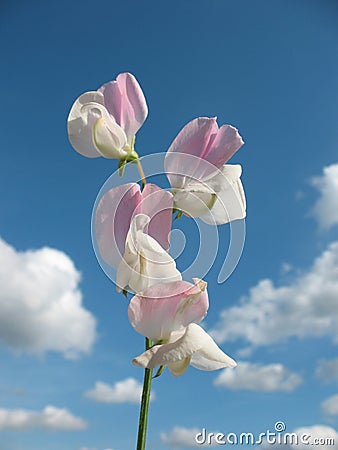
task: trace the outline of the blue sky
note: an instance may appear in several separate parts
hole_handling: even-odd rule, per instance
[[[127,318],[127,304],[101,269],[93,252],[90,233],[91,213],[95,198],[106,179],[116,170],[116,161],[81,157],[68,144],[65,121],[73,101],[84,91],[94,90],[123,71],[130,71],[138,78],[147,99],[150,115],[137,136],[137,151],[143,155],[165,151],[184,124],[198,116],[218,116],[218,124],[229,123],[238,128],[246,143],[230,162],[241,163],[248,206],[246,242],[242,258],[233,275],[222,285],[216,284],[220,261],[207,277],[211,306],[205,324],[225,351],[241,363],[236,370],[223,373],[204,373],[191,369],[177,380],[165,372],[154,384],[155,400],[151,403],[148,448],[189,448],[194,429],[227,432],[262,432],[273,427],[276,420],[284,420],[288,431],[319,425],[338,429],[338,354],[338,252],[337,248],[338,172],[337,165],[338,59],[338,8],[335,1],[200,0],[163,2],[107,1],[97,3],[24,1],[3,2],[0,8],[0,27],[2,106],[0,110],[1,137],[0,296],[0,450],[126,450],[134,447],[139,405],[133,401],[137,384],[127,378],[142,381],[143,371],[131,365],[131,359],[142,351],[143,339],[132,330]],[[98,402],[98,395],[86,395],[99,381],[107,384],[111,403]],[[220,226],[221,237],[226,241],[230,227]],[[123,393],[118,396],[116,386],[121,381]],[[75,308],[67,308],[67,298]]]

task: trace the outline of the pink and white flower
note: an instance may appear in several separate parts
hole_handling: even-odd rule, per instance
[[[240,178],[242,170],[240,165],[224,165],[244,143],[236,128],[229,125],[223,125],[219,128],[215,118],[200,117],[189,122],[179,133],[168,150],[165,159],[165,170],[171,185],[174,196],[175,207],[187,215],[193,217],[201,217],[206,223],[221,224],[246,217],[246,205],[244,191]]]
[[[77,152],[87,157],[93,158],[101,156],[109,158],[125,159],[133,155],[133,147],[135,135],[146,119],[148,112],[146,101],[143,93],[135,77],[129,73],[118,74],[117,79],[105,84],[96,91],[87,92],[81,95],[74,103],[68,116],[68,133],[71,144]]]
[[[128,310],[128,317],[134,329],[144,336],[154,341],[156,345],[147,350],[133,360],[134,365],[149,368],[167,365],[171,373],[175,376],[183,375],[189,364],[199,369],[208,371],[228,367],[236,367],[236,362],[224,353],[207,333],[197,324],[205,317],[209,305],[206,287],[207,283],[198,279],[194,279],[194,284],[183,281],[154,285],[132,298]]]
[[[181,280],[180,272],[176,268],[175,262],[167,252],[169,245],[169,236],[171,229],[172,217],[173,197],[171,193],[160,188],[153,184],[147,183],[142,193],[138,184],[130,183],[113,188],[106,192],[100,200],[95,215],[95,234],[99,252],[103,260],[112,267],[117,268],[116,282],[118,291],[129,288],[135,292],[139,292],[154,284],[169,281]]]

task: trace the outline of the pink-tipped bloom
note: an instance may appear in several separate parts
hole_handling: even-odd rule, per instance
[[[155,285],[132,298],[128,310],[128,317],[134,329],[144,336],[149,338],[157,344],[137,357],[133,361],[134,365],[150,368],[167,365],[171,373],[175,376],[182,375],[190,364],[201,370],[214,370],[227,367],[235,367],[236,363],[220,349],[211,337],[197,324],[205,317],[209,305],[206,287],[207,283],[198,279],[194,279],[194,284],[183,281]]]
[[[181,280],[181,275],[177,269],[174,261],[167,252],[169,245],[169,236],[171,229],[172,217],[173,197],[171,193],[162,189],[155,185],[148,183],[141,193],[139,185],[135,183],[129,183],[113,188],[106,192],[100,200],[95,213],[95,235],[99,252],[103,260],[112,267],[117,268],[116,282],[118,291],[125,289],[130,289],[135,292],[139,292],[154,284],[168,281]]]
[[[181,130],[169,148],[165,158],[165,168],[174,196],[175,207],[181,210],[187,215],[193,217],[200,217],[208,223],[221,224],[245,217],[246,207],[243,187],[240,180],[241,172],[241,165],[224,165],[244,143],[236,128],[229,125],[223,125],[219,128],[215,118],[200,117],[191,121]]]
[[[148,112],[146,101],[143,93],[135,77],[129,73],[123,73],[118,75],[116,80],[108,82],[96,91],[83,93],[74,103],[68,116],[68,133],[71,144],[78,153],[91,158],[102,156],[109,158],[125,159],[132,153],[135,135],[146,119]]]

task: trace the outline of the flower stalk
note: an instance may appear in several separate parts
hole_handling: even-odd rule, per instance
[[[147,182],[146,179],[145,174],[143,168],[139,159],[137,159],[136,162],[139,173],[141,178],[142,189],[142,191],[145,186]]]
[[[136,450],[145,450],[147,429],[148,417],[150,398],[152,379],[152,375],[153,369],[145,369],[144,375],[144,379],[140,411],[138,432],[137,445]],[[152,341],[146,337],[146,350],[150,349],[152,345]]]

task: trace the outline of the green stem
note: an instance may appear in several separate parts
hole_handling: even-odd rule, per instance
[[[137,159],[136,162],[139,173],[141,178],[142,188],[142,190],[145,186],[147,182],[146,179],[141,163],[139,159]]]
[[[142,394],[140,414],[139,421],[137,444],[136,450],[145,450],[146,439],[148,416],[149,405],[150,399],[151,386],[152,380],[152,373],[153,369],[145,369],[144,377],[143,390]],[[146,337],[146,351],[152,346],[152,341]]]

